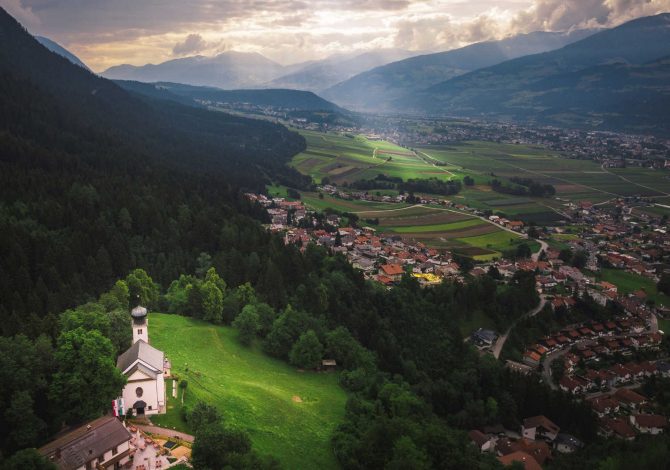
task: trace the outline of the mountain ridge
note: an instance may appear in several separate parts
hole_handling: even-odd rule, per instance
[[[56,42],[46,37],[42,36],[34,36],[37,41],[45,47],[51,51],[69,60],[74,64],[79,66],[89,71],[91,70],[85,63],[74,54]]]
[[[652,95],[663,101],[670,88],[670,81],[664,82],[664,63],[643,70],[647,73],[660,73],[653,86],[641,80],[636,82],[634,73],[629,73],[625,88],[602,88],[607,80],[586,80],[586,72],[601,67],[598,71],[609,70],[620,74],[624,66],[631,72],[648,63],[652,63],[670,55],[670,13],[655,16],[636,19],[615,28],[603,31],[557,50],[514,59],[456,77],[395,101],[393,108],[423,113],[505,118],[553,124],[564,122],[557,116],[578,113],[577,123],[585,125],[596,113],[582,107],[574,99],[582,89],[589,89],[592,96],[600,97],[600,102],[588,100],[594,108],[605,110],[612,108],[622,92],[634,102],[630,87],[637,87],[642,104]],[[608,128],[608,121],[617,123],[613,128],[626,130],[636,128],[633,118],[626,125],[618,116],[616,119],[606,118],[595,128]],[[645,113],[638,107],[637,117],[657,115],[654,102],[647,102]],[[582,71],[579,90],[564,86],[566,78],[572,74],[573,82]],[[562,92],[567,99],[557,100],[548,97]],[[571,109],[567,102],[574,103]]]
[[[391,63],[359,74],[324,91],[322,96],[350,109],[376,110],[384,110],[391,101],[412,92],[421,90],[452,77],[501,62],[511,58],[560,47],[566,43],[592,34],[595,30],[579,30],[569,33],[536,32],[514,36],[496,41],[486,41],[447,51],[420,55]]]

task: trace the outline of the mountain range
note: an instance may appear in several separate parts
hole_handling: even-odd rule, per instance
[[[593,34],[596,30],[579,30],[568,33],[536,32],[514,36],[501,40],[476,43],[462,48],[436,53],[416,56],[384,65],[362,73],[331,87],[322,93],[324,97],[350,109],[379,111],[387,109],[392,101],[413,92],[422,90],[456,76],[514,58],[555,49]]]
[[[319,61],[310,62],[292,72],[270,81],[266,86],[272,88],[280,88],[299,89],[313,91],[318,93],[332,86],[358,74],[379,66],[404,59],[418,53],[400,49],[382,49],[380,50],[353,55],[335,55]]]
[[[419,92],[409,94],[392,102],[392,109],[433,114],[505,118],[541,123],[607,129],[670,132],[670,81],[667,76],[670,53],[670,13],[633,20],[615,28],[603,31],[554,51],[522,57],[484,68],[450,79]]]
[[[105,78],[146,82],[169,82],[226,89],[253,88],[280,88],[301,89],[311,91],[320,90],[372,67],[406,57],[412,53],[408,51],[391,49],[387,50],[381,50],[355,55],[344,55],[340,54],[321,60],[283,66],[257,53],[247,53],[232,51],[224,52],[213,57],[197,56],[174,59],[158,64],[149,64],[141,66],[125,65],[113,66],[100,74]]]

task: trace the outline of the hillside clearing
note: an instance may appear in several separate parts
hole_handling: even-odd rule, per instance
[[[164,351],[171,361],[173,373],[188,381],[186,405],[191,405],[200,399],[215,406],[220,410],[227,424],[249,431],[255,450],[278,457],[284,468],[338,468],[331,450],[330,440],[335,427],[343,421],[346,392],[338,385],[338,373],[299,372],[282,361],[266,356],[257,345],[251,348],[242,347],[233,328],[213,325],[177,315],[151,313],[149,322],[152,345]],[[155,423],[189,431],[179,416],[179,407],[173,399],[168,414],[154,419]]]

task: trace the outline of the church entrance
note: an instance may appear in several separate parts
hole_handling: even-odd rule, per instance
[[[142,416],[145,414],[145,410],[146,404],[144,401],[140,400],[136,402],[135,402],[133,406],[134,409],[137,416]]]

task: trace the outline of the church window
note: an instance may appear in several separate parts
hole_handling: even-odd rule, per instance
[[[142,329],[138,329],[137,332],[138,335],[140,335],[144,332],[143,331]]]
[[[137,397],[142,397],[143,393],[143,389],[141,387],[137,387],[136,389],[136,393]]]

